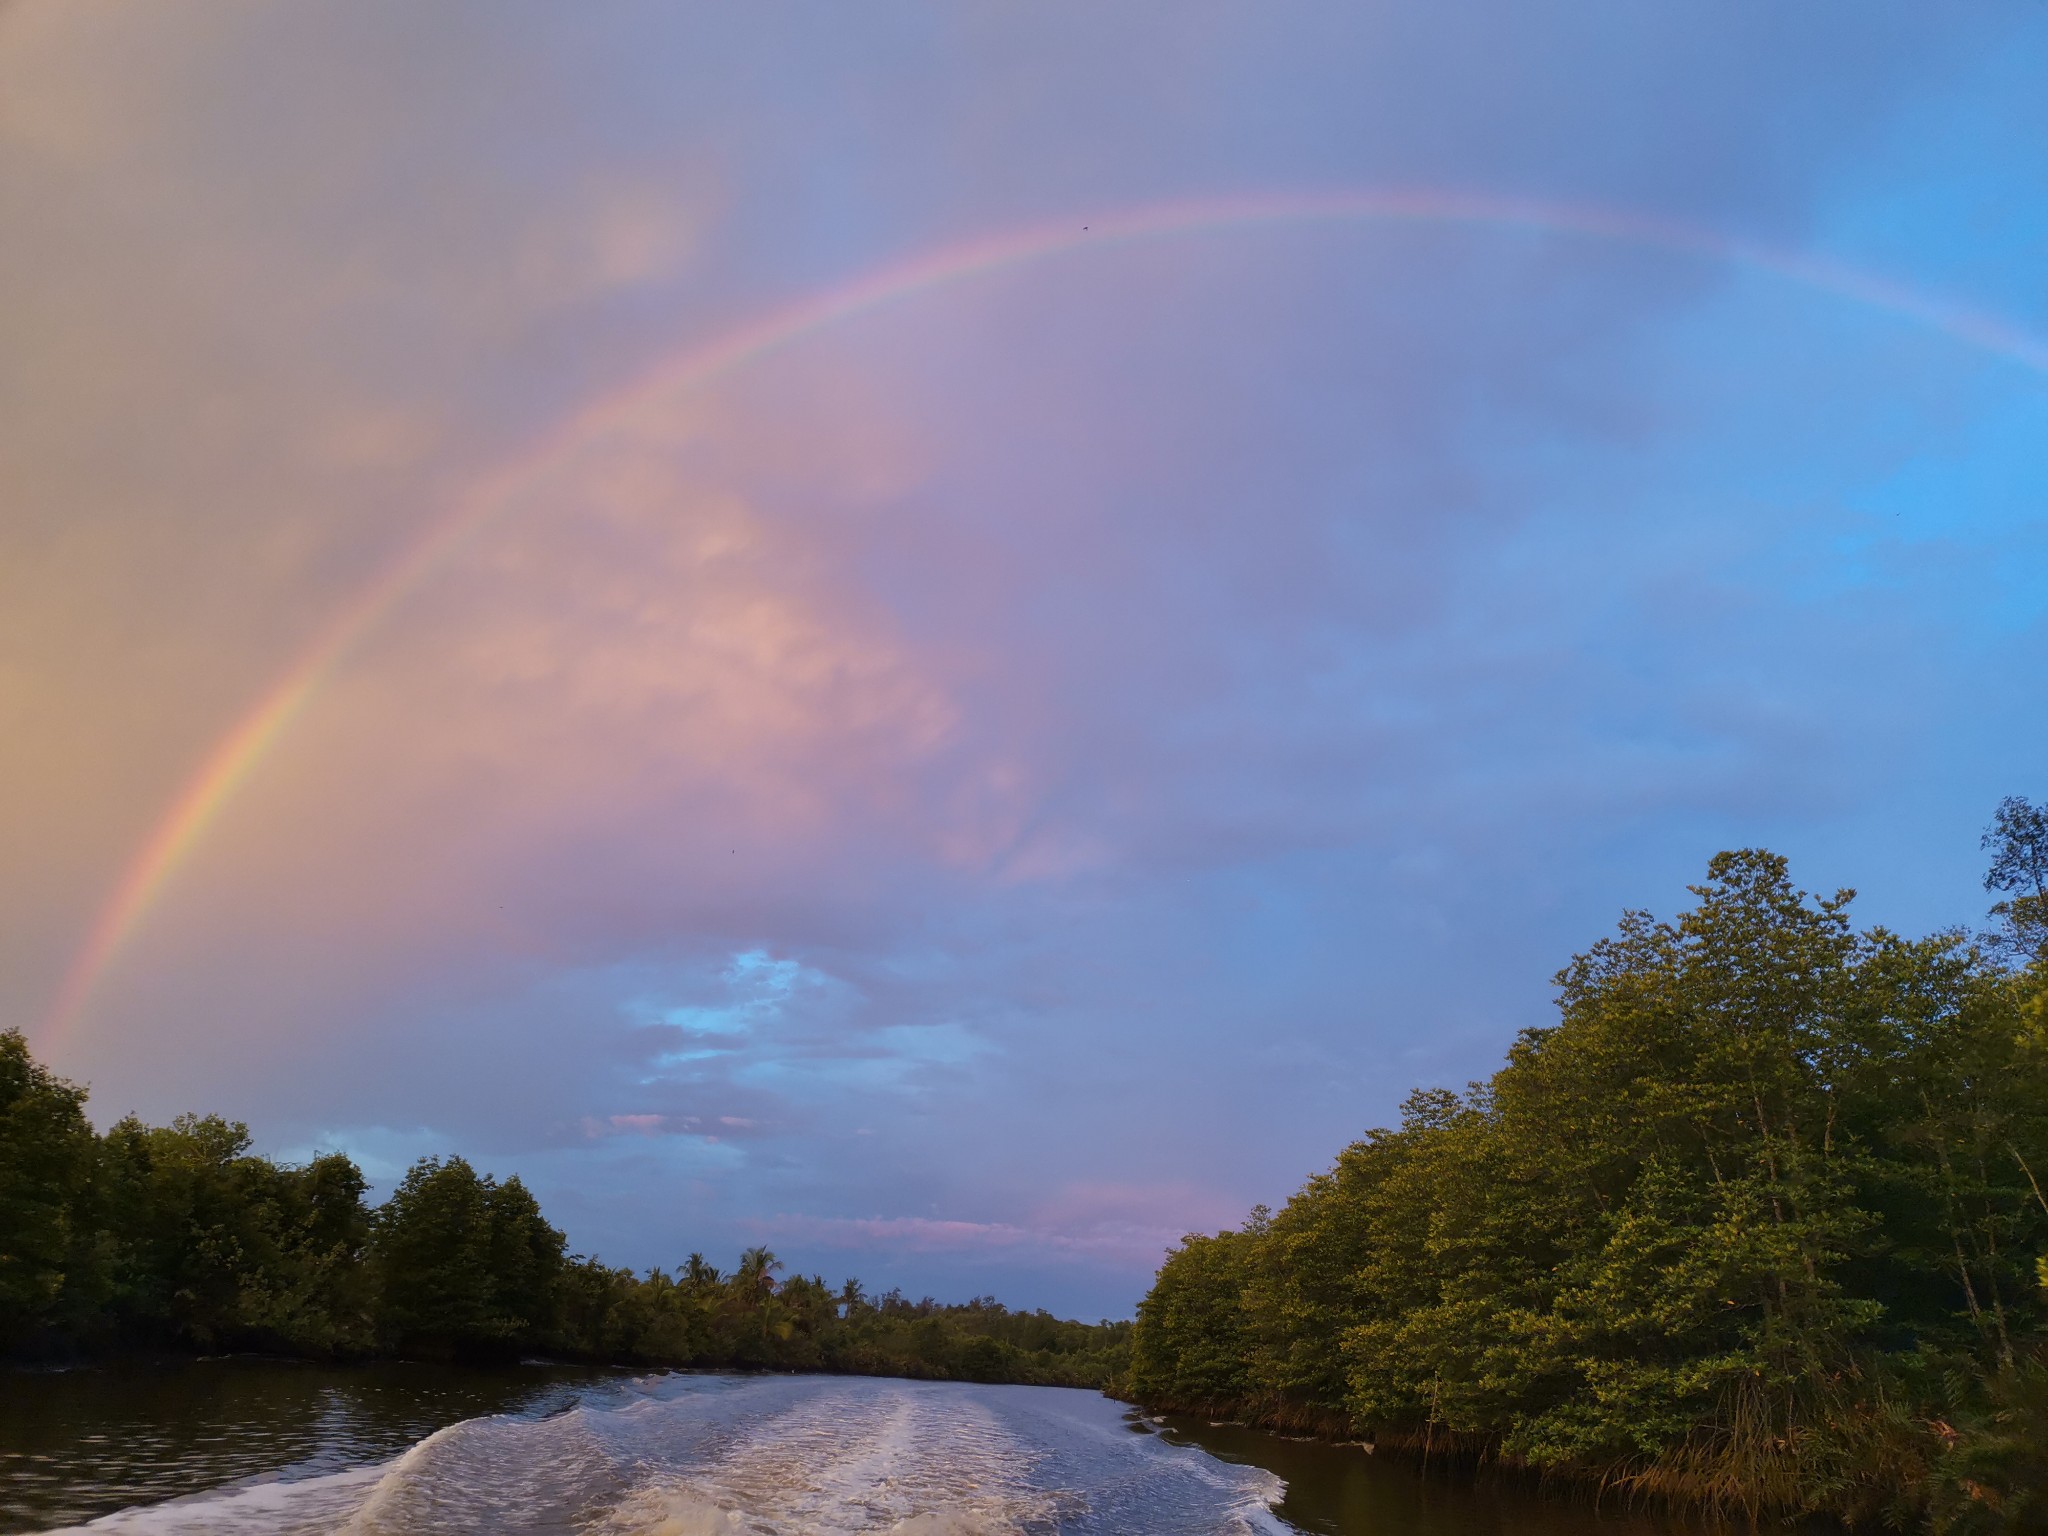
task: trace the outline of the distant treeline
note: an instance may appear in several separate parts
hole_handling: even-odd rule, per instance
[[[1241,1230],[1185,1239],[1138,1310],[1129,1386],[1138,1402],[1356,1438],[1442,1462],[1492,1462],[1751,1517],[1811,1514],[1959,1532],[2048,1532],[2048,810],[2011,799],[1987,834],[1997,930],[1914,939],[1851,927],[1847,891],[1822,900],[1793,888],[1783,858],[1752,850],[1715,857],[1692,910],[1670,924],[1637,912],[1558,975],[1559,1022],[1524,1033],[1489,1082],[1411,1094],[1397,1128],[1371,1132],[1274,1214],[1258,1208]]]
[[[1100,1387],[1128,1361],[1129,1323],[1090,1325],[1006,1309],[987,1297],[954,1306],[789,1276],[767,1248],[748,1249],[730,1275],[692,1254],[677,1272],[636,1273],[574,1255],[519,1179],[482,1177],[462,1158],[420,1160],[381,1207],[367,1206],[363,1173],[338,1152],[292,1167],[252,1154],[246,1127],[214,1116],[182,1116],[165,1128],[126,1118],[99,1136],[83,1114],[85,1093],[35,1062],[20,1031],[0,1032],[0,1354],[18,1357],[134,1351],[255,1350],[331,1358],[394,1354],[486,1361],[533,1355],[635,1364],[826,1371]]]

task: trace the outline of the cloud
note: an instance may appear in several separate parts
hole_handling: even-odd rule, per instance
[[[760,1122],[740,1116],[721,1115],[709,1120],[693,1115],[678,1116],[653,1113],[610,1114],[601,1118],[587,1117],[581,1122],[584,1135],[592,1139],[620,1135],[652,1136],[671,1135],[696,1136],[714,1145],[724,1137],[756,1131]]]
[[[1525,229],[1243,229],[1093,250],[938,287],[808,336],[714,382],[607,410],[666,356],[913,253],[1070,213],[1247,189],[1422,185],[1611,204],[1865,264],[2044,329],[2021,254],[2039,244],[2042,27],[2030,13],[1880,19],[1848,7],[1324,5],[1250,19],[1223,7],[866,9],[857,17],[578,15],[183,8],[175,21],[72,1],[0,16],[0,330],[0,1008],[33,1021],[128,858],[207,750],[386,566],[479,486],[504,486],[499,511],[366,634],[178,872],[61,1056],[106,1114],[221,1108],[283,1148],[336,1137],[390,1171],[448,1147],[531,1177],[580,1245],[638,1264],[765,1234],[803,1251],[919,1254],[905,1285],[1000,1283],[1119,1313],[1177,1231],[1280,1196],[1422,1079],[1462,1082],[1548,1006],[1542,980],[1627,904],[1669,908],[1716,845],[1770,840],[1907,926],[1971,915],[1975,821],[2040,758],[2026,702],[2042,627],[2039,567],[2042,397],[2033,377],[1885,314],[1725,267]]]
[[[908,1216],[852,1218],[784,1214],[743,1220],[741,1227],[765,1240],[792,1241],[811,1248],[865,1252],[961,1255],[985,1259],[1023,1253],[1034,1259],[1109,1265],[1138,1271],[1156,1266],[1190,1227],[1236,1219],[1227,1199],[1179,1186],[1152,1190],[1123,1186],[1070,1185],[1024,1222],[979,1221]]]

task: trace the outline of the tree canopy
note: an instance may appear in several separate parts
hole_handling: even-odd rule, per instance
[[[1751,849],[1716,856],[1690,910],[1668,922],[1637,911],[1557,974],[1558,1020],[1522,1034],[1489,1081],[1411,1094],[1397,1126],[1368,1133],[1271,1217],[1260,1211],[1242,1230],[1184,1239],[1139,1309],[1129,1386],[1139,1401],[1354,1436],[1430,1454],[1486,1458],[1746,1512],[1938,1521],[1944,1528],[2042,1530],[2048,1447],[2048,1198],[2048,976],[2030,911],[2048,871],[2048,820],[2023,801],[2006,801],[1992,832],[1995,943],[1952,932],[1915,940],[1852,925],[1850,891],[1817,897],[1794,886],[1782,857]]]
[[[369,1206],[362,1172],[338,1152],[290,1167],[253,1153],[247,1127],[215,1116],[182,1115],[164,1128],[126,1117],[98,1136],[84,1113],[86,1094],[37,1063],[19,1031],[0,1033],[0,1353],[17,1357],[130,1350],[260,1350],[331,1358],[387,1354],[488,1361],[531,1355],[637,1364],[835,1371],[1100,1387],[1119,1375],[1128,1349],[1129,1323],[1084,1324],[1006,1308],[986,1296],[953,1306],[792,1275],[767,1247],[749,1248],[729,1276],[693,1252],[671,1273],[658,1268],[640,1274],[575,1254],[518,1177],[499,1180],[458,1157],[420,1159],[380,1207]]]

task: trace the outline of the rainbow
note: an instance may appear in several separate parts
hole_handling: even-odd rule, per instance
[[[2048,376],[2048,342],[1993,314],[1954,303],[1833,260],[1729,237],[1710,229],[1621,209],[1447,190],[1338,190],[1203,197],[1045,222],[935,249],[819,292],[668,357],[647,372],[575,413],[462,495],[327,624],[289,669],[213,748],[134,854],[70,965],[41,1032],[45,1050],[60,1043],[77,1023],[93,990],[230,800],[278,743],[357,642],[454,550],[492,519],[519,487],[561,461],[581,444],[679,391],[697,389],[835,324],[948,286],[1049,258],[1167,238],[1265,225],[1365,223],[1476,227],[1618,243],[1751,270],[1896,316],[2034,372]]]

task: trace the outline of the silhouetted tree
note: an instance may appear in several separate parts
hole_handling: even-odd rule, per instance
[[[469,1356],[503,1355],[537,1344],[544,1333],[562,1264],[565,1239],[542,1218],[537,1204],[516,1176],[502,1185],[478,1174],[464,1158],[453,1157],[418,1160],[377,1215],[373,1252],[381,1302],[381,1322],[388,1339],[403,1348]]]
[[[102,1300],[103,1278],[91,1223],[96,1140],[83,1112],[84,1091],[52,1074],[33,1059],[20,1031],[0,1032],[0,1348],[17,1347],[39,1332],[77,1318]]]
[[[2006,898],[1992,906],[1990,914],[2002,921],[1996,936],[2003,947],[2025,958],[2037,954],[2048,940],[2048,807],[2035,807],[2023,796],[2002,799],[1980,845],[1994,856],[1984,881],[1986,891],[2006,892]]]

